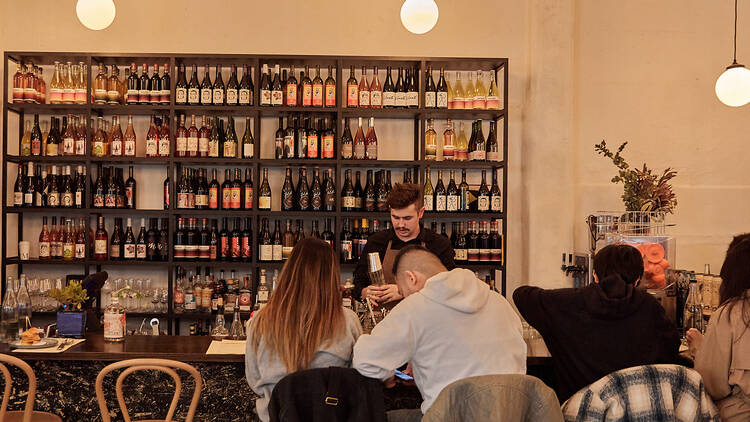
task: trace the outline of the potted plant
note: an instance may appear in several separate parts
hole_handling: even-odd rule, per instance
[[[81,283],[77,281],[71,281],[66,287],[59,289],[52,289],[49,293],[50,297],[58,301],[60,305],[57,314],[57,331],[59,337],[66,337],[83,338],[85,333],[86,319],[86,315],[83,304],[89,299],[86,289],[82,287]]]

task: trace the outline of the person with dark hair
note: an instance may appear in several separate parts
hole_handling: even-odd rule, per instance
[[[415,184],[397,183],[389,193],[387,201],[390,211],[390,217],[393,228],[370,235],[353,274],[355,286],[354,293],[355,297],[367,298],[376,306],[383,305],[390,309],[398,303],[403,297],[396,286],[392,272],[394,258],[400,249],[408,245],[422,245],[437,256],[445,267],[449,270],[455,269],[454,256],[454,251],[449,240],[442,236],[422,226],[421,222],[424,212],[422,188]],[[375,286],[371,285],[368,274],[368,255],[372,252],[377,252],[381,260],[386,282],[385,286]]]
[[[636,287],[644,270],[642,256],[636,248],[628,245],[607,245],[596,254],[593,265],[595,283],[585,287],[547,290],[536,287],[522,286],[515,290],[513,297],[516,306],[523,318],[541,334],[552,356],[557,383],[557,393],[561,401],[566,400],[577,391],[608,374],[629,367],[651,364],[677,362],[680,342],[680,334],[673,322],[668,319],[662,306],[648,293]]]
[[[718,406],[723,422],[750,421],[750,234],[735,236],[728,249],[720,273],[722,280],[719,292],[721,306],[711,316],[705,337],[698,331],[694,329],[689,330],[686,336],[691,350],[695,357],[695,368],[703,378],[706,389]]]
[[[400,290],[405,297],[369,334],[362,335],[355,345],[352,366],[364,376],[385,381],[387,385],[393,381],[394,370],[409,362],[412,368],[414,380],[424,400],[420,409],[395,411],[389,412],[388,421],[419,421],[435,400],[443,388],[457,380],[475,376],[497,374],[526,374],[526,345],[523,339],[520,319],[504,297],[493,291],[470,270],[458,268],[449,272],[439,258],[426,248],[418,245],[410,245],[401,249],[395,258],[392,273]]]

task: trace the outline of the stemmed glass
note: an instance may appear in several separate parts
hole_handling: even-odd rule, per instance
[[[153,293],[151,289],[151,279],[146,279],[143,284],[143,290],[141,291],[142,297],[140,304],[140,309],[145,312],[151,311],[153,310],[151,297]]]
[[[168,308],[168,291],[166,288],[162,290],[160,300],[160,312],[165,313],[167,312]]]
[[[52,299],[48,296],[51,289],[51,281],[46,278],[41,280],[40,285],[40,303],[39,308],[43,311],[50,311]]]
[[[39,287],[39,281],[37,278],[29,279],[28,286],[29,295],[30,297],[32,306],[32,310],[41,310],[40,304]]]

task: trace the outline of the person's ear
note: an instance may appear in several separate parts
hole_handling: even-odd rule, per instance
[[[593,275],[593,279],[596,284],[600,283],[599,282],[599,280],[598,276],[594,270]]]
[[[418,211],[418,219],[420,219],[420,221],[423,217],[425,209],[423,205]]]
[[[418,279],[416,274],[414,271],[408,270],[404,272],[405,279],[410,286],[412,286],[416,285]]]

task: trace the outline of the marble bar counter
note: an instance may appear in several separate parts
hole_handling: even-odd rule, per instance
[[[95,380],[101,369],[114,361],[139,358],[156,358],[176,360],[189,363],[198,369],[203,379],[203,387],[195,419],[202,422],[225,421],[258,421],[254,404],[257,397],[247,384],[244,371],[244,355],[206,355],[211,341],[209,337],[171,336],[128,336],[123,343],[104,343],[102,333],[90,333],[83,342],[62,353],[40,353],[11,351],[6,344],[0,345],[0,352],[18,357],[30,364],[35,371],[38,385],[34,409],[58,414],[65,421],[102,421],[95,394]],[[163,419],[174,392],[171,379],[165,374],[152,371],[140,371],[128,377],[124,385],[124,393],[131,419]],[[385,390],[386,409],[417,408],[422,399],[415,387],[400,387]],[[8,410],[22,410],[26,399],[27,385],[25,376],[18,370],[10,368],[14,380]],[[112,421],[123,421],[115,397],[115,384],[118,372],[105,377],[104,388]],[[175,419],[184,420],[194,386],[192,379],[182,372],[183,389]],[[531,374],[550,364],[547,357],[530,357],[528,363]]]

